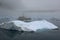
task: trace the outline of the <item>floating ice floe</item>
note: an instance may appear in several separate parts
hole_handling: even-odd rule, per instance
[[[38,29],[42,29],[40,30],[45,29],[55,29],[59,28],[55,25],[45,20],[42,20],[38,21],[34,21],[29,23],[29,27],[27,28],[33,29],[31,30],[36,31]]]
[[[3,27],[3,28],[7,28],[7,29],[15,29],[15,30],[21,31],[22,29],[23,31],[37,31],[39,28],[41,31],[42,29],[50,29],[51,30],[51,29],[57,29],[58,27],[55,25],[45,20],[40,20],[40,21],[24,22],[19,20],[11,21],[6,24],[10,24],[10,28],[9,25],[7,26],[3,24],[4,25],[4,27],[3,26],[1,28]],[[11,24],[11,23],[13,23]],[[13,24],[13,25],[12,24]],[[1,26],[1,25],[0,26]],[[13,26],[14,25],[14,26]]]

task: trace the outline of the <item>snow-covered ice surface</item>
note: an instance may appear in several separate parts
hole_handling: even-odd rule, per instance
[[[12,21],[8,21],[10,22],[0,24],[0,28],[11,29],[15,29],[16,30],[17,29],[19,31],[23,30],[24,31],[36,31],[40,29],[40,30],[49,29],[49,30],[58,28],[58,27],[51,23],[45,20],[35,21],[30,22],[26,22],[18,20],[14,20]]]
[[[26,23],[23,21],[16,20],[14,21],[10,21],[12,22],[18,27],[22,27],[20,28],[24,31],[34,31],[31,29],[27,27],[29,27],[28,23]]]
[[[54,29],[58,28],[58,27],[51,23],[45,20],[36,21],[28,22],[29,23],[17,20],[16,21],[12,21],[17,27],[21,27],[24,31],[35,31],[39,29]]]
[[[58,28],[58,27],[51,23],[45,20],[40,20],[42,21],[34,21],[29,23],[29,25],[31,26],[27,27],[35,31],[38,29],[54,29]]]

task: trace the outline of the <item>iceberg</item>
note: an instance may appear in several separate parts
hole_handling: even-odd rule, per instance
[[[25,21],[15,20],[5,23],[5,26],[3,22],[3,26],[1,26],[1,23],[0,26],[1,28],[14,29],[19,31],[23,30],[23,31],[33,31],[36,32],[39,28],[41,31],[42,29],[50,29],[51,30],[51,29],[57,29],[58,27],[52,23],[51,23],[45,20],[33,21],[32,22],[24,22]],[[7,27],[6,24],[8,25]],[[10,24],[8,25],[8,24]],[[9,25],[11,25],[9,26]],[[13,25],[12,25],[13,24]]]
[[[38,29],[42,30],[43,29],[51,29],[49,30],[53,29],[57,29],[58,27],[52,23],[49,22],[45,20],[41,20],[39,21],[34,21],[29,23],[29,27],[27,28],[33,29],[31,30],[36,31]]]

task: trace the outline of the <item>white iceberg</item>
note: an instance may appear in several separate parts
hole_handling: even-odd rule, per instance
[[[39,29],[54,29],[59,28],[57,26],[45,20],[35,21],[29,22],[25,22],[18,20],[13,21],[7,22],[9,23],[7,24],[12,23],[16,26],[12,27],[14,26],[9,25],[12,26],[10,28],[14,27],[13,28],[14,28],[18,30],[19,31],[23,30],[24,31],[37,31]],[[8,25],[6,28],[9,28],[9,27]],[[5,27],[4,27],[4,28],[5,28]]]
[[[38,21],[34,21],[29,23],[29,27],[27,27],[35,31],[38,29],[55,29],[59,28],[55,25],[45,20],[42,20]]]

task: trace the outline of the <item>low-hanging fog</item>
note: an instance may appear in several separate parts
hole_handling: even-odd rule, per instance
[[[0,0],[0,17],[11,17],[16,18],[20,16],[30,17],[33,18],[37,19],[38,18],[43,18],[48,19],[53,17],[58,18],[60,18],[60,0]]]

